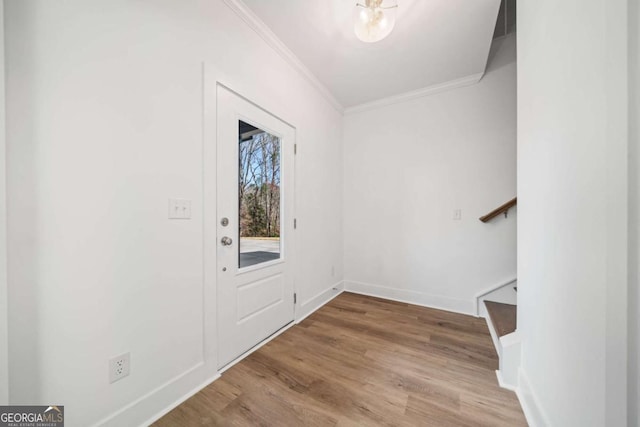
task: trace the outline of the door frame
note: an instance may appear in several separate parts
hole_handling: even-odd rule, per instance
[[[293,128],[294,134],[294,144],[298,144],[298,128],[284,117],[266,92],[262,93],[256,85],[249,85],[227,75],[214,65],[203,62],[203,139],[202,143],[203,173],[202,179],[203,199],[203,320],[203,356],[205,363],[219,373],[224,370],[218,369],[218,347],[220,343],[218,333],[217,293],[218,289],[217,276],[218,269],[217,252],[217,207],[217,160],[218,128],[217,117],[218,113],[217,96],[218,87],[223,87],[241,98]],[[274,334],[257,344],[225,367],[227,369],[270,340],[297,322],[299,315],[299,300],[294,306],[294,320]],[[293,165],[293,185],[292,194],[294,219],[297,214],[297,160],[294,154]],[[291,259],[292,265],[291,270],[294,292],[298,294],[297,283],[297,257],[294,253]],[[294,230],[293,237],[294,247],[299,248],[299,240]]]

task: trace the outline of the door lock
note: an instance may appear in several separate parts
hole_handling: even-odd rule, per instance
[[[224,246],[230,246],[232,243],[233,242],[231,238],[230,237],[224,236],[221,240],[221,244]]]
[[[222,226],[227,227],[229,223],[229,219],[225,217],[223,218],[222,218],[220,222]]]

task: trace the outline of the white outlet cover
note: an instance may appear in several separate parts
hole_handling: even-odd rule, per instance
[[[119,356],[117,356],[109,360],[109,382],[113,383],[123,378],[128,376],[130,373],[130,353],[126,353]]]

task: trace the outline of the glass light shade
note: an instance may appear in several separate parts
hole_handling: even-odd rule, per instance
[[[369,43],[380,41],[389,35],[393,29],[395,25],[397,9],[397,0],[362,0],[356,6],[354,12],[354,31],[356,35],[361,41]]]

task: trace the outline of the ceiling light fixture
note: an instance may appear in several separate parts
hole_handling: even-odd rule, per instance
[[[365,0],[365,4],[357,3],[354,12],[354,30],[356,35],[361,41],[369,43],[380,41],[389,35],[394,27],[396,19],[396,12],[398,7],[397,0]]]

